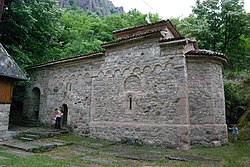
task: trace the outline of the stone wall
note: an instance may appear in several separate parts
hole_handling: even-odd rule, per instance
[[[187,78],[183,43],[175,46],[164,44],[159,46],[158,42],[152,41],[147,41],[145,40],[140,42],[126,45],[126,48],[115,47],[109,50],[102,66],[97,76],[93,78],[90,131],[91,136],[99,138],[103,138],[120,141],[124,138],[134,141],[138,140],[142,143],[147,144],[176,147],[182,147],[189,144],[189,133],[188,128],[189,122],[188,118],[187,91]]]
[[[37,105],[40,104],[39,107],[39,119],[41,116],[41,114],[43,114],[45,110],[46,104],[46,96],[48,88],[48,75],[46,75],[48,70],[42,69],[38,69],[40,70],[31,71],[29,75],[31,76],[29,84],[26,85],[25,93],[24,106],[24,113],[23,117],[25,120],[36,119],[36,115],[35,111],[36,111],[38,107]],[[41,91],[40,92],[40,97],[35,96],[38,94],[35,90]],[[37,102],[39,97],[40,101],[40,103]]]
[[[8,137],[7,132],[8,134],[9,117],[10,109],[10,104],[0,104],[0,141],[3,140],[4,140]]]
[[[93,61],[86,60],[80,61],[73,61],[67,64],[59,65],[47,68],[42,67],[38,69],[29,71],[31,77],[31,81],[26,87],[26,100],[27,100],[24,104],[26,113],[25,114],[27,119],[33,119],[34,108],[36,107],[32,101],[35,101],[32,90],[38,87],[41,93],[40,98],[40,102],[39,119],[42,123],[54,125],[54,115],[53,115],[55,108],[59,108],[64,104],[68,109],[68,114],[62,117],[68,117],[65,124],[69,127],[76,133],[89,133],[90,107],[91,98],[92,82],[92,69],[98,68],[101,61],[103,60],[98,58]]]
[[[217,141],[224,142],[227,140],[227,126],[225,120],[225,115],[224,92],[223,82],[222,75],[222,64],[218,60],[216,61],[212,58],[208,59],[203,56],[199,56],[202,58],[197,57],[193,59],[188,60],[188,70],[189,92],[189,99],[190,121],[190,131],[191,145],[211,145],[213,141]]]

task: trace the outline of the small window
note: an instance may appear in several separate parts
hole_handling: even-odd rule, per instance
[[[132,110],[132,97],[130,95],[129,100],[129,110]]]
[[[67,91],[71,91],[72,89],[72,84],[71,83],[67,83],[66,88]]]

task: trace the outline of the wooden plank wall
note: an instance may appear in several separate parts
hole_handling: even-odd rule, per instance
[[[0,76],[0,104],[10,104],[12,101],[12,95],[14,80],[12,79]]]

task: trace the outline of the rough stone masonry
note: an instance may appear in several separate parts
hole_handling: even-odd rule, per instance
[[[91,137],[107,139],[115,141],[130,141],[147,145],[180,148],[188,148],[192,146],[211,146],[214,141],[227,142],[227,126],[225,120],[225,105],[222,72],[222,66],[228,62],[224,54],[198,49],[196,40],[182,37],[173,26],[169,20],[163,20],[156,23],[133,27],[120,30],[113,32],[117,39],[103,44],[104,51],[85,54],[28,67],[27,70],[31,79],[26,88],[25,109],[25,118],[30,119],[36,119],[47,124],[54,124],[53,111],[56,107],[62,106],[64,114],[63,125],[69,127],[77,134],[87,134]]]

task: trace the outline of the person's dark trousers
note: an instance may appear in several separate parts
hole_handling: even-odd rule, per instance
[[[60,125],[61,119],[61,117],[57,117],[56,120],[55,125],[55,129],[61,129],[61,125],[60,127],[61,123]]]

